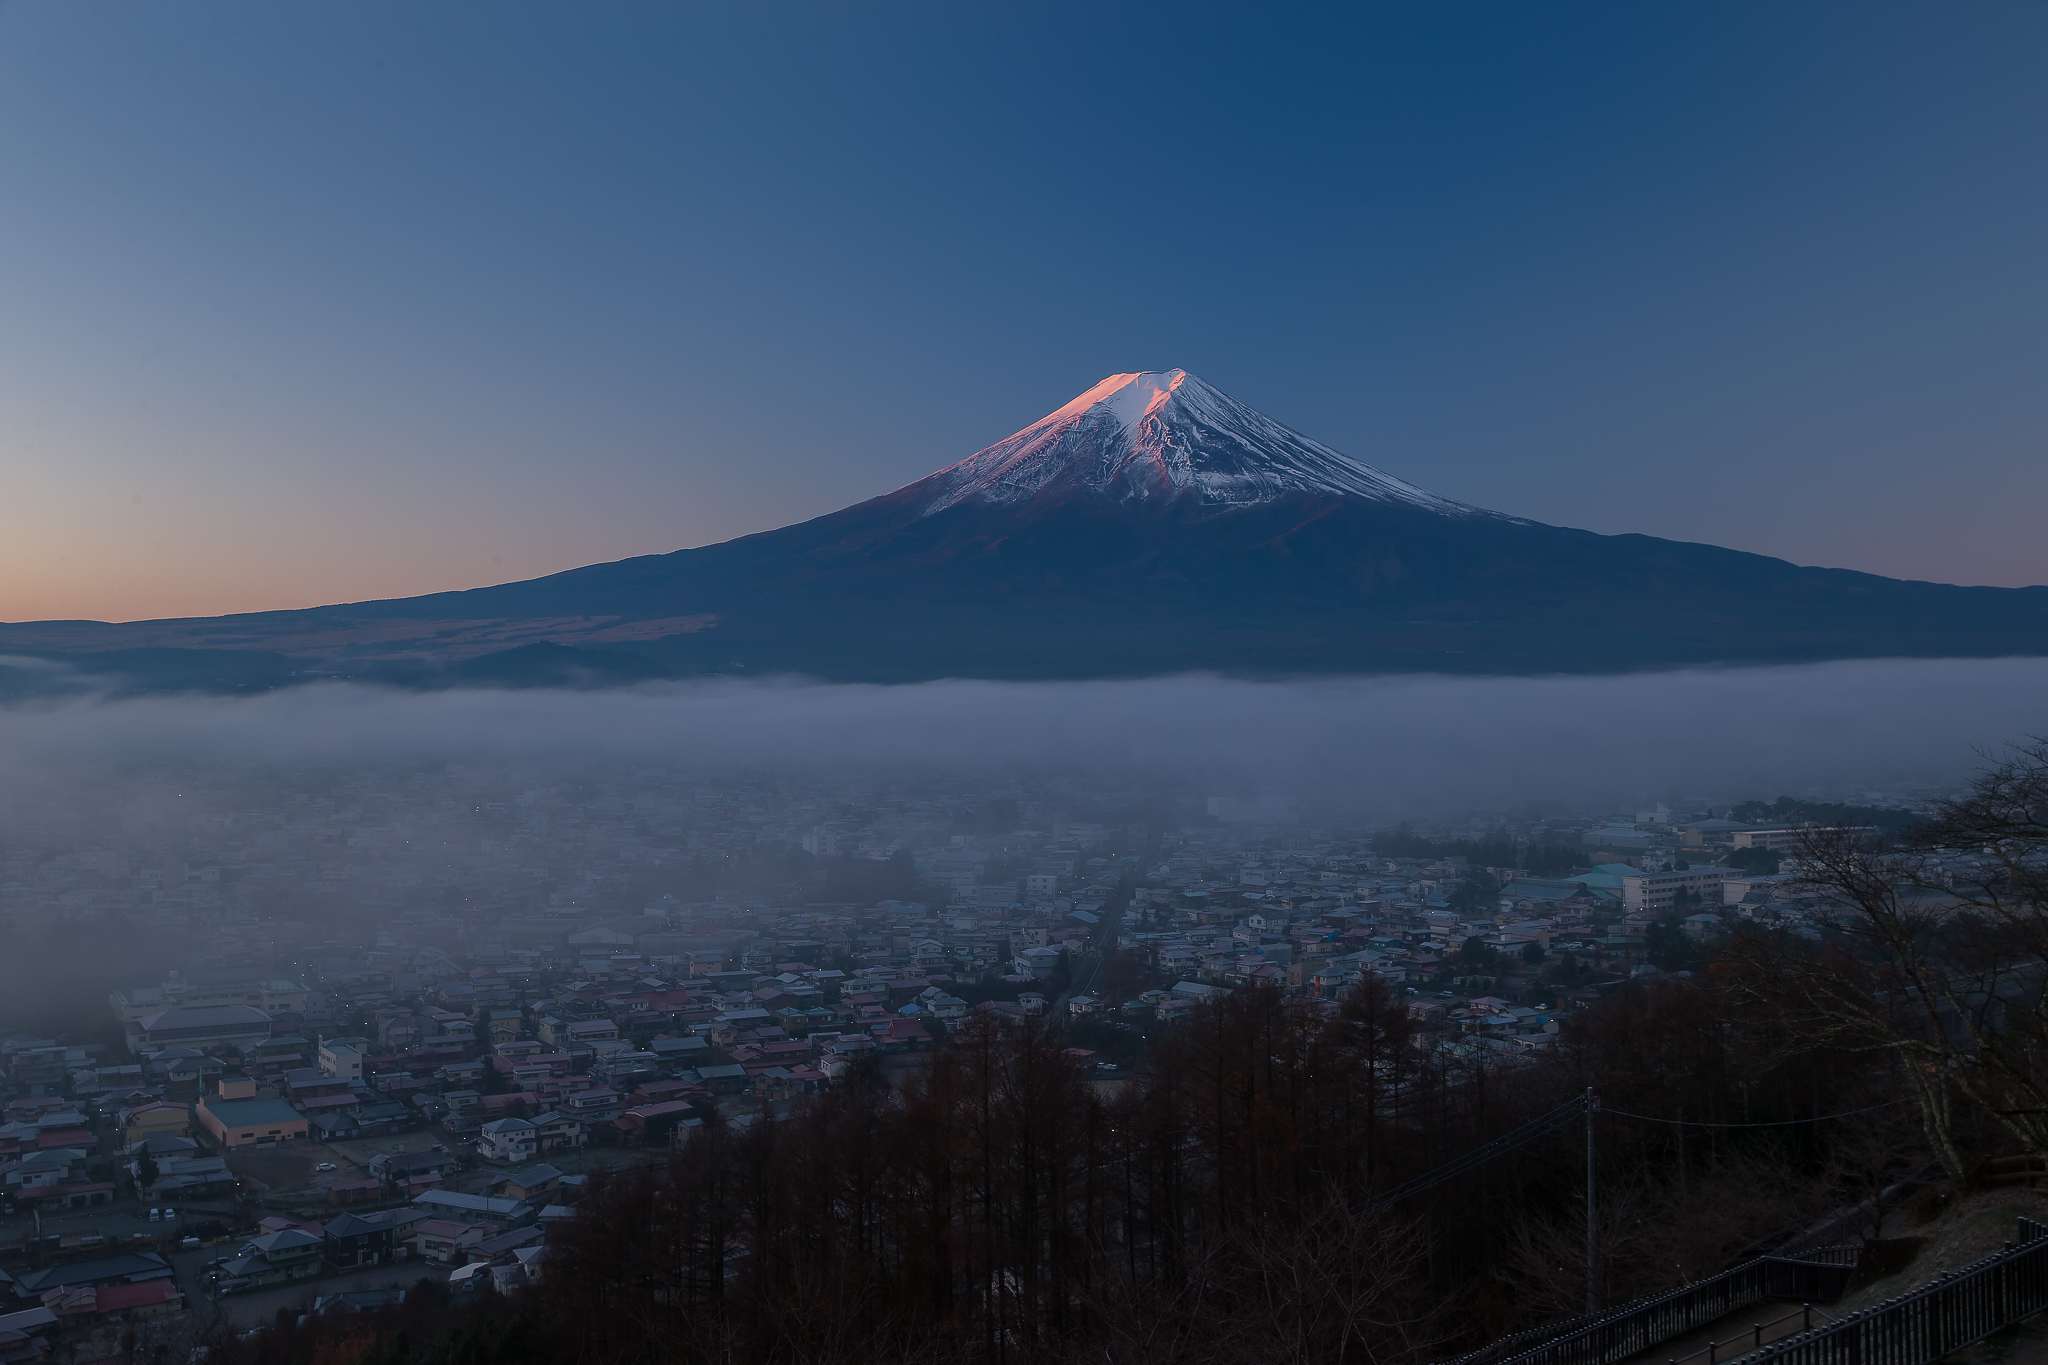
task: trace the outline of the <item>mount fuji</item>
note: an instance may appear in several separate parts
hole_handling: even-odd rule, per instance
[[[1206,669],[1250,677],[1411,670],[1470,673],[1602,672],[1701,664],[2048,654],[2048,588],[1961,587],[1806,566],[1711,546],[1550,526],[1441,498],[1299,434],[1182,370],[1113,375],[1009,438],[895,491],[803,523],[704,547],[601,564],[496,587],[295,611],[135,623],[43,622],[0,626],[0,649],[118,678],[133,687],[251,688],[337,675],[407,684],[601,684],[709,674],[800,674],[835,680],[1099,678]]]

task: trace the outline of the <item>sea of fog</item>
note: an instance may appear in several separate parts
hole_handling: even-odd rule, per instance
[[[951,681],[891,686],[719,681],[619,691],[460,691],[413,693],[343,685],[315,686],[240,699],[197,697],[80,700],[0,709],[0,770],[12,782],[111,765],[551,761],[700,766],[707,772],[743,767],[1073,770],[1209,783],[1254,782],[1339,792],[1392,807],[1648,798],[1848,794],[1962,780],[2002,744],[2048,731],[2048,659],[1871,661],[1774,668],[1699,669],[1604,677],[1486,678],[1407,675],[1258,683],[1200,675],[1129,681],[1038,683]]]

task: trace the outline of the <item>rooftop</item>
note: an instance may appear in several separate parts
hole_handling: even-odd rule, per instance
[[[259,1124],[280,1124],[304,1121],[304,1115],[284,1101],[272,1098],[258,1098],[225,1100],[214,1097],[208,1097],[201,1102],[201,1108],[225,1128],[249,1127]]]

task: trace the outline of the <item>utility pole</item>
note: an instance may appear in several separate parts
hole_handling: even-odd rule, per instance
[[[1597,1311],[1596,1206],[1595,1142],[1595,1118],[1599,1110],[1599,1101],[1590,1085],[1585,1093],[1585,1217],[1586,1311],[1589,1316]]]

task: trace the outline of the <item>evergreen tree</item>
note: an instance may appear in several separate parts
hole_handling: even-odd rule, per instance
[[[1694,970],[1699,964],[1698,947],[1682,928],[1680,916],[1671,914],[1654,921],[1645,932],[1645,943],[1649,964],[1665,971]]]

